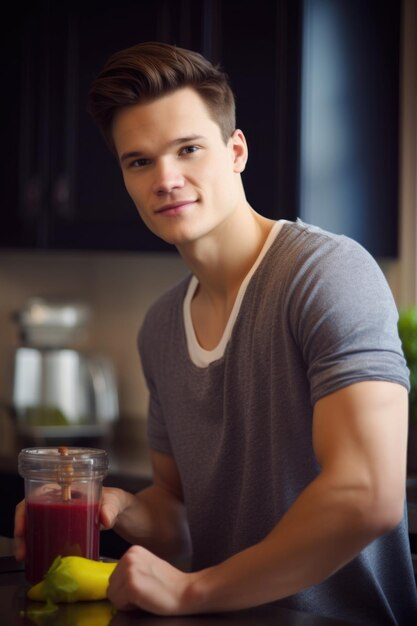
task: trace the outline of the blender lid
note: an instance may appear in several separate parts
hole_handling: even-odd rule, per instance
[[[13,317],[19,326],[21,339],[25,345],[43,348],[62,348],[72,345],[84,332],[91,317],[91,310],[87,305],[81,302],[61,301],[52,301],[37,297],[28,300],[22,309],[14,313]]]
[[[94,448],[72,447],[65,448],[59,447],[46,446],[44,447],[35,447],[25,448],[20,451],[18,458],[18,466],[20,475],[24,477],[39,478],[43,476],[54,476],[56,472],[60,467],[71,464],[74,479],[80,479],[88,477],[96,477],[103,476],[108,472],[109,461],[107,453],[105,450]],[[62,456],[62,450],[66,450],[66,455]]]
[[[90,321],[91,315],[91,309],[85,304],[80,302],[60,301],[49,301],[39,297],[35,297],[28,300],[23,308],[14,315],[16,320],[23,328],[28,327],[54,327],[75,328],[86,325]]]

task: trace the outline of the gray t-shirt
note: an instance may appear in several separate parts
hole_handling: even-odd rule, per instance
[[[409,377],[397,331],[397,310],[384,277],[375,261],[361,246],[346,237],[334,235],[298,221],[285,223],[250,280],[223,356],[206,367],[195,366],[188,352],[184,327],[183,303],[190,277],[171,289],[150,308],[139,335],[139,347],[150,396],[148,431],[151,449],[173,455],[181,477],[193,548],[193,569],[197,570],[217,563],[266,537],[305,487],[319,474],[319,467],[312,448],[312,412],[316,400],[342,387],[364,380],[396,381],[408,388]],[[394,531],[370,544],[356,559],[326,581],[283,600],[278,604],[318,614],[348,619],[365,624],[409,624],[409,616],[417,616],[417,606],[405,518]]]

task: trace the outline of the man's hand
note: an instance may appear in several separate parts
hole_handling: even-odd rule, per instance
[[[132,500],[132,495],[118,488],[103,487],[102,492],[102,499],[100,509],[100,522],[103,529],[107,530],[111,528],[115,525],[120,514],[122,513]]]
[[[187,591],[194,575],[182,572],[141,546],[132,546],[123,556],[110,578],[110,582],[107,593],[109,599],[118,610],[127,610],[138,608],[160,615],[175,615],[192,613],[193,609],[187,595]]]

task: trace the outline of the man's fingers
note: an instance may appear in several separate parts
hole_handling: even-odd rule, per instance
[[[104,529],[109,529],[113,527],[116,521],[118,515],[120,511],[117,502],[114,502],[110,499],[102,503],[100,510],[100,523]]]
[[[103,529],[111,529],[115,524],[119,515],[122,513],[126,505],[125,502],[125,494],[122,490],[115,488],[111,488],[105,487],[103,490],[103,496],[100,509],[100,522]]]

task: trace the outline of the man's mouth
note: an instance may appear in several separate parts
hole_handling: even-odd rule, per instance
[[[181,200],[174,202],[170,203],[156,209],[155,213],[157,214],[176,215],[188,206],[195,203],[197,200]]]

